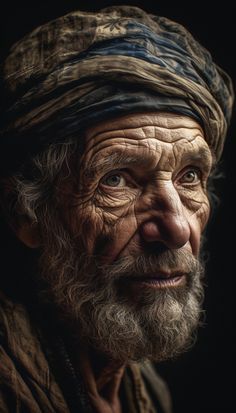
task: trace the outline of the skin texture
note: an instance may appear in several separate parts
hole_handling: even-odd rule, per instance
[[[79,179],[65,178],[59,190],[59,212],[64,225],[78,246],[78,253],[82,252],[99,257],[100,264],[111,264],[119,258],[139,255],[147,252],[158,254],[158,250],[183,250],[198,258],[202,232],[208,220],[210,208],[207,193],[207,182],[212,166],[212,155],[204,136],[204,132],[198,123],[189,117],[168,113],[143,113],[128,115],[100,123],[87,129],[84,137],[85,141],[84,151],[79,163]],[[124,367],[100,355],[95,357],[90,357],[86,348],[79,363],[91,399],[99,412],[121,412],[118,393]],[[18,235],[28,246],[33,239],[32,247],[37,245],[35,231],[30,234],[30,227],[23,226]],[[139,291],[130,291],[130,301],[143,292],[138,285]],[[99,365],[92,365],[93,358],[101,360]],[[178,267],[171,271],[179,271]]]
[[[65,222],[72,236],[78,240],[78,245],[89,254],[98,255],[102,263],[109,264],[121,257],[142,253],[149,248],[186,249],[196,257],[199,253],[201,234],[208,220],[210,208],[207,193],[207,182],[212,166],[212,157],[211,152],[204,138],[203,130],[196,121],[188,117],[166,113],[146,113],[125,116],[115,120],[109,120],[87,129],[85,137],[85,148],[80,165],[79,187],[71,189],[67,185],[63,190],[67,213],[65,217]],[[110,390],[106,400],[102,399],[101,411],[120,411],[118,396],[119,384],[122,376],[123,366],[119,366],[114,370],[114,363],[105,361],[96,374],[96,387],[93,380],[87,380],[87,385],[95,405],[99,406],[101,402],[98,395],[104,386],[109,386]],[[83,357],[87,362],[87,368],[83,362],[84,378],[95,368],[89,363],[89,358]],[[98,386],[100,382],[104,384],[100,390]],[[76,195],[71,198],[71,192]]]
[[[207,181],[212,165],[212,156],[201,128],[196,121],[188,117],[166,113],[149,113],[128,115],[115,120],[104,122],[87,130],[85,150],[81,160],[80,169],[79,186],[74,202],[75,206],[71,207],[71,189],[64,187],[64,202],[68,204],[66,221],[72,235],[79,237],[83,234],[83,247],[88,254],[98,254],[104,263],[110,263],[120,257],[129,255],[131,251],[142,252],[143,244],[157,243],[169,249],[187,248],[195,256],[199,254],[200,238],[209,216],[209,203],[206,189]],[[118,161],[114,160],[114,154],[120,155]]]

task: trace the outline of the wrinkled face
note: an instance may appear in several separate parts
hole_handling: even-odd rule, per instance
[[[198,322],[202,295],[201,277],[202,273],[198,258],[202,232],[209,217],[209,205],[206,187],[212,164],[212,157],[200,125],[189,117],[165,113],[144,113],[124,116],[87,129],[85,146],[80,165],[79,188],[68,185],[63,188],[63,208],[64,224],[74,245],[74,264],[66,267],[74,268],[82,252],[88,260],[77,265],[79,269],[71,275],[74,281],[70,292],[63,294],[71,298],[71,312],[79,321],[82,336],[98,348],[114,357],[138,359],[146,357],[160,359],[168,357],[183,349]]]
[[[82,229],[84,247],[89,254],[100,254],[104,263],[110,263],[131,253],[142,253],[147,245],[158,244],[170,249],[184,248],[197,257],[199,250],[201,233],[207,223],[209,212],[209,205],[206,188],[207,181],[212,165],[212,157],[201,128],[195,121],[187,117],[173,114],[155,114],[151,113],[126,116],[114,121],[108,121],[88,129],[86,136],[86,147],[81,161],[79,197],[78,205],[71,215],[70,227],[73,233],[80,233]]]

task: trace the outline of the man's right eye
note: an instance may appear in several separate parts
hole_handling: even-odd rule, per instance
[[[111,174],[104,177],[101,181],[102,184],[111,187],[123,187],[127,186],[127,182],[125,178],[122,174],[118,173],[114,173],[116,174]]]

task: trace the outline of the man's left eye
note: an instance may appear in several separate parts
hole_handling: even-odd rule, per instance
[[[127,185],[127,182],[123,175],[117,173],[117,174],[110,175],[103,178],[101,182],[104,185],[112,187],[123,187]]]
[[[186,171],[183,175],[182,173],[182,175],[178,181],[182,184],[196,184],[200,182],[201,174],[200,170],[199,170],[196,168],[192,168],[187,170]]]

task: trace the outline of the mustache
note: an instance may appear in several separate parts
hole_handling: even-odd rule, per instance
[[[138,256],[128,256],[122,257],[110,264],[101,265],[97,264],[97,271],[103,273],[103,278],[112,279],[117,279],[129,277],[141,277],[152,274],[161,273],[174,273],[185,274],[190,277],[197,272],[202,278],[204,273],[200,259],[195,258],[188,250],[167,250],[157,254],[142,254]]]

